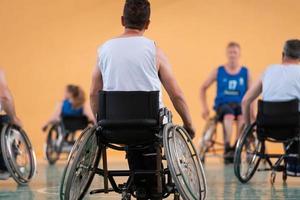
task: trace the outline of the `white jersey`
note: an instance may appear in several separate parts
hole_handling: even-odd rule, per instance
[[[276,64],[278,65],[271,65],[264,73],[262,80],[263,89],[262,90],[262,97],[264,101],[278,102],[279,101],[286,101],[294,99],[299,99],[300,101],[300,65],[294,64],[286,65],[280,64]],[[299,110],[300,112],[300,107]]]
[[[101,71],[103,80],[103,90],[108,91],[160,91],[160,107],[163,107],[161,91],[161,83],[158,74],[156,58],[156,47],[155,42],[145,37],[139,36],[137,37],[128,37],[111,39],[101,46],[98,51],[98,59],[97,64]]]

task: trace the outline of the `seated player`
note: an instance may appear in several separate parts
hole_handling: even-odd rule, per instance
[[[207,103],[206,94],[207,89],[215,82],[217,82],[217,95],[215,99],[214,109],[217,113],[218,119],[222,122],[223,126],[224,142],[225,148],[224,155],[225,163],[229,163],[233,162],[233,155],[234,147],[231,147],[230,143],[234,120],[238,121],[237,122],[237,136],[241,133],[243,126],[244,122],[242,116],[241,107],[241,103],[242,99],[248,88],[250,84],[251,80],[248,69],[244,66],[240,66],[240,59],[241,49],[239,44],[235,42],[232,42],[227,45],[226,51],[226,55],[228,60],[226,64],[222,65],[217,68],[213,70],[201,87],[200,92],[200,98],[202,106],[202,116],[206,121],[209,117],[209,108]]]
[[[280,101],[287,101],[295,99],[300,99],[300,40],[296,39],[294,40],[289,40],[285,43],[282,55],[282,63],[269,66],[262,76],[250,89],[245,96],[243,100],[243,113],[246,125],[248,125],[251,123],[250,116],[250,105],[262,92],[262,99],[265,101],[275,102]],[[298,159],[294,158],[295,159],[288,159],[287,164],[287,174],[300,176],[300,167]],[[294,154],[299,154],[299,143],[297,142],[291,147],[287,153]]]
[[[0,128],[3,122],[4,123],[11,123],[16,125],[22,128],[22,124],[20,120],[17,116],[15,110],[14,101],[10,91],[7,84],[4,73],[1,69],[0,71],[0,111],[4,111],[6,115],[2,115],[0,118]],[[0,173],[1,177],[9,177],[10,175],[6,168],[0,149]],[[7,178],[2,178],[5,179]]]
[[[84,92],[79,86],[73,85],[67,85],[65,92],[64,100],[60,102],[51,118],[46,122],[42,129],[44,131],[47,129],[48,125],[56,122],[60,121],[61,117],[69,117],[84,116],[82,115],[87,116],[90,121],[95,122],[95,119],[89,107],[85,103],[85,96]]]
[[[126,0],[122,18],[122,24],[125,28],[124,33],[104,43],[98,51],[97,64],[93,74],[91,90],[91,105],[94,115],[98,110],[98,93],[100,90],[111,91],[161,91],[161,84],[164,86],[175,108],[183,120],[184,126],[193,138],[195,133],[187,104],[183,94],[172,72],[171,66],[163,51],[157,47],[155,42],[143,36],[150,23],[150,4],[148,0]],[[127,154],[130,170],[151,170],[156,169],[156,161],[154,147],[139,151],[128,151]],[[161,194],[155,194],[155,176],[135,177],[134,183],[137,188],[137,200],[145,200],[147,196],[151,196],[152,200],[161,199]],[[160,107],[163,107],[162,98],[160,94]]]

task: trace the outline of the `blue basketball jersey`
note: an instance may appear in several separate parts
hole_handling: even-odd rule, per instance
[[[223,104],[234,103],[240,104],[248,88],[248,70],[246,67],[242,67],[239,73],[232,75],[226,72],[225,67],[221,65],[218,69],[217,76],[217,94],[215,100],[215,104],[214,108],[216,109],[221,105]]]
[[[83,108],[73,108],[73,107],[72,103],[68,100],[67,99],[63,101],[62,110],[61,115],[64,116],[72,116],[70,117],[74,116],[77,117],[75,116],[80,116],[84,115],[84,113]]]

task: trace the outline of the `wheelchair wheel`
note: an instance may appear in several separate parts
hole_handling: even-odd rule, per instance
[[[173,124],[167,124],[164,128],[163,138],[165,153],[170,171],[175,183],[176,188],[184,200],[199,200],[206,199],[206,180],[203,167],[191,139],[185,129],[181,127],[172,125]]]
[[[63,131],[61,126],[58,122],[58,124],[56,124],[51,127],[47,136],[46,151],[46,157],[50,165],[52,165],[56,163],[59,159],[62,147],[63,138]]]
[[[209,119],[208,122],[207,122],[202,135],[202,139],[200,143],[200,147],[199,152],[200,159],[202,162],[203,164],[205,161],[205,155],[213,145],[213,142],[216,136],[216,129],[217,123],[215,118],[211,118],[213,119]]]
[[[70,167],[73,163],[74,159],[74,157],[80,146],[86,134],[87,133],[89,132],[91,128],[87,128],[80,134],[79,138],[78,138],[73,146],[71,151],[68,157],[68,160],[63,172],[62,175],[60,187],[60,199],[63,200],[64,198],[64,194],[66,187],[66,177],[68,177],[70,172]]]
[[[246,128],[245,132],[243,133],[238,141],[235,153],[234,160],[234,171],[236,176],[239,180],[242,183],[246,183],[251,179],[258,167],[261,159],[262,158],[256,154],[260,154],[264,153],[265,149],[264,143],[258,140],[256,130],[256,125],[255,123],[250,126]]]
[[[76,145],[78,149],[74,150],[71,157],[69,159],[69,166],[67,166],[65,177],[65,189],[62,196],[64,200],[78,200],[83,198],[88,190],[93,180],[95,174],[94,170],[98,165],[100,160],[101,152],[101,148],[98,144],[96,132],[96,126],[87,130],[80,144]]]
[[[8,170],[15,181],[20,185],[26,185],[33,177],[35,173],[36,169],[36,157],[28,137],[25,132],[21,128],[11,125],[7,124],[3,126],[1,133],[1,148],[3,156],[4,161]]]

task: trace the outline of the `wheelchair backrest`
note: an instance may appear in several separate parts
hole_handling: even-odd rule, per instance
[[[143,143],[149,141],[153,141],[155,138],[155,134],[159,128],[159,91],[152,91],[148,92],[142,91],[101,91],[99,97],[98,123],[102,128],[102,134],[109,143],[113,143],[131,145]]]
[[[99,111],[98,115],[100,120],[121,120],[144,119],[153,119],[157,120],[159,111],[159,92],[157,91],[146,92],[140,91],[132,91],[134,92],[128,91],[125,92],[121,91],[101,91],[99,101]]]
[[[268,102],[260,100],[258,103],[258,111],[257,122],[258,130],[261,135],[268,136],[281,140],[288,139],[298,134],[300,125],[299,110],[299,100],[295,99],[290,101],[282,102]]]
[[[88,126],[89,122],[87,117],[85,116],[62,116],[62,122],[66,131],[73,132],[84,129]]]

